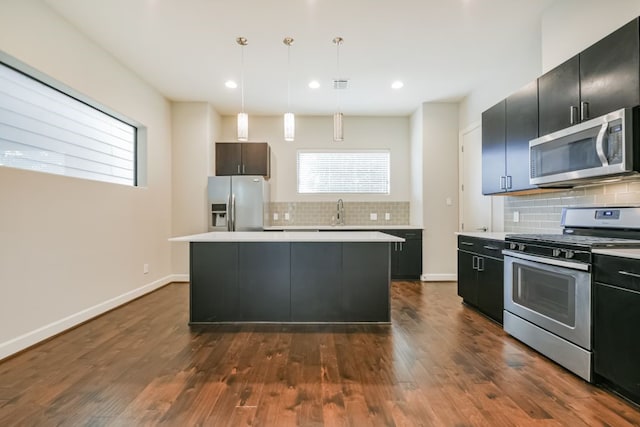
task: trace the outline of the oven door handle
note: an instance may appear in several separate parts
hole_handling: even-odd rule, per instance
[[[530,255],[508,250],[503,250],[503,255],[509,256],[514,258],[551,265],[555,266],[568,268],[576,270],[589,271],[590,266],[587,264],[569,261],[562,260]]]

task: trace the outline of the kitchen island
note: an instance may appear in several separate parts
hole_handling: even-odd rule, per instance
[[[390,322],[390,306],[389,302],[391,243],[404,241],[404,239],[379,232],[284,232],[215,232],[172,238],[172,242],[190,242],[190,324],[199,324],[229,322],[332,322]]]

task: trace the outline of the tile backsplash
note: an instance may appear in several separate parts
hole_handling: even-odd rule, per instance
[[[269,207],[270,226],[321,225],[336,225],[337,202],[270,202]],[[387,225],[409,225],[409,202],[352,202],[344,201],[344,225],[370,225],[374,226]],[[370,219],[372,213],[377,215],[377,220]],[[389,214],[390,220],[385,220],[385,214]],[[290,219],[284,219],[287,212]],[[274,219],[274,214],[278,215],[278,219]]]
[[[562,207],[599,206],[640,206],[640,180],[634,180],[614,184],[587,186],[564,191],[516,197],[506,197],[504,205],[504,224],[505,232],[528,233],[556,233],[561,231],[560,219]],[[514,222],[514,215],[516,211],[520,222]]]

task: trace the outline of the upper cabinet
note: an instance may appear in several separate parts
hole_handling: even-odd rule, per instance
[[[258,175],[268,177],[270,176],[270,146],[266,143],[222,143],[218,142],[215,144],[216,156],[216,176],[241,175]]]
[[[483,195],[526,190],[536,187],[529,184],[529,170],[528,166],[529,152],[529,140],[536,138],[538,130],[538,91],[537,82],[533,81],[504,100],[482,113],[482,129]]]
[[[603,115],[621,108],[632,107],[640,104],[640,30],[638,17],[627,24],[596,43],[582,52],[539,78],[539,135],[545,135],[595,117]]]

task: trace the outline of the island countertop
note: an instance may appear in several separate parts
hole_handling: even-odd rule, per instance
[[[241,231],[237,232],[211,232],[170,238],[169,241],[176,242],[366,242],[370,243],[381,242],[404,242],[405,239],[380,232],[366,231],[340,231],[330,232],[292,231],[274,232],[248,231],[246,232]]]

